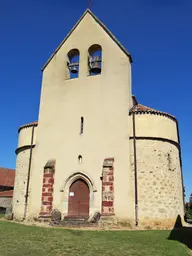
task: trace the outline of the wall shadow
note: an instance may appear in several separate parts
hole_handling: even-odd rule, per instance
[[[192,227],[184,227],[182,224],[181,217],[182,216],[178,215],[173,229],[170,234],[168,238],[168,240],[173,240],[178,241],[184,244],[190,249],[192,250]]]

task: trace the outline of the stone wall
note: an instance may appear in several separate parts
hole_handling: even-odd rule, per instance
[[[0,207],[6,208],[12,206],[12,197],[0,197]]]
[[[19,219],[23,219],[24,215],[25,200],[27,181],[28,176],[29,160],[30,156],[31,140],[32,136],[33,126],[29,126],[29,127],[22,128],[19,132],[18,137],[18,146],[16,151],[17,155],[16,166],[16,170],[14,187],[13,202],[13,208],[14,218]],[[36,141],[36,135],[37,127],[35,124],[34,128],[33,147],[33,152]],[[29,186],[28,203],[30,200],[30,195],[31,185],[29,182]],[[33,153],[32,155],[32,161],[33,159]],[[32,171],[31,173],[30,177],[32,174]],[[28,212],[28,207],[27,210]]]
[[[13,209],[14,217],[17,219],[22,219],[24,215],[25,196],[26,192],[27,180],[28,172],[29,160],[30,150],[28,149],[21,152],[17,155],[16,168],[16,173],[14,186],[13,205]]]
[[[151,223],[154,221],[170,220],[170,224],[174,224],[174,222],[179,214],[183,217],[183,202],[182,187],[181,172],[179,156],[179,152],[178,148],[174,145],[168,142],[153,140],[141,139],[143,140],[136,140],[137,163],[138,207],[138,213],[139,221],[145,221]],[[133,143],[133,139],[130,140],[131,146],[131,164],[132,170],[134,173],[134,164]]]

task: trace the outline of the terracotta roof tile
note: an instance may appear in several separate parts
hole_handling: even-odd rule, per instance
[[[7,186],[12,187],[14,186],[15,174],[15,170],[13,169],[11,169],[0,167],[0,186]]]
[[[8,191],[4,191],[0,192],[0,197],[13,197],[13,190],[6,190]]]
[[[19,131],[24,128],[32,127],[33,126],[38,126],[38,121],[34,121],[36,122],[33,122],[20,126],[18,131]]]
[[[134,113],[138,114],[136,113],[142,113],[157,114],[170,117],[170,118],[175,120],[177,119],[173,116],[169,114],[168,113],[153,109],[153,108],[148,107],[141,104],[137,104],[135,105],[131,108],[129,112],[130,114]]]
[[[159,112],[160,114],[160,111],[158,110],[153,109],[149,107],[145,106],[141,104],[138,104],[134,106],[133,110],[134,112],[138,112],[141,111],[142,113],[142,111],[146,112],[147,111],[152,112],[150,111],[155,112]]]

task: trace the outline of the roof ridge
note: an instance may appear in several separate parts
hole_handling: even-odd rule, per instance
[[[158,110],[157,110],[142,104],[138,103],[137,105],[139,105],[139,106],[147,108],[149,110],[160,112],[162,111]]]
[[[116,43],[127,56],[129,57],[131,63],[133,61],[131,55],[123,45],[117,39],[113,34],[100,20],[88,7],[86,10],[76,23],[72,28],[67,35],[62,41],[50,57],[44,65],[42,69],[42,71],[43,71],[52,59],[62,46],[72,33],[80,23],[83,19],[88,12],[95,20],[105,31]]]

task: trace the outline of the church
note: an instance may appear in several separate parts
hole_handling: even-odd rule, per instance
[[[165,223],[174,224],[178,215],[184,217],[184,191],[178,123],[175,117],[167,113],[156,110],[138,103],[136,97],[132,95],[131,64],[133,60],[130,54],[103,23],[88,9],[82,16],[45,64],[43,68],[41,96],[38,121],[23,125],[19,128],[16,167],[16,172],[13,202],[13,217],[18,220],[31,219],[50,219],[53,210],[59,210],[63,219],[89,219],[97,213],[101,214],[101,219],[108,219],[114,221],[123,221],[138,226],[142,224],[158,223],[164,225]]]

